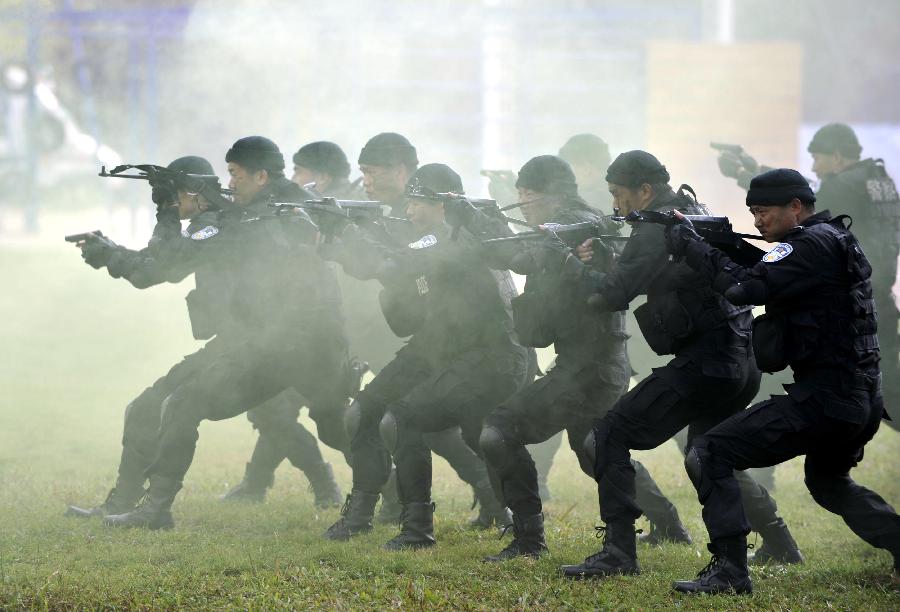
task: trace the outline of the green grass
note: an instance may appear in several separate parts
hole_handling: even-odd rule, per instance
[[[177,529],[164,533],[107,530],[98,522],[63,518],[66,503],[99,503],[115,478],[124,406],[175,361],[199,346],[190,340],[183,300],[187,286],[163,287],[140,292],[82,264],[75,250],[0,249],[4,286],[0,304],[0,528],[0,608],[384,608],[388,607],[690,609],[751,608],[766,609],[900,609],[900,594],[890,583],[890,555],[864,545],[834,516],[816,507],[802,484],[802,463],[794,461],[778,469],[777,500],[809,562],[800,567],[753,569],[755,594],[746,598],[674,596],[668,589],[672,580],[691,576],[708,561],[699,507],[673,443],[640,456],[678,506],[697,543],[693,546],[638,550],[644,575],[593,582],[567,582],[556,576],[559,564],[579,561],[599,546],[592,532],[597,513],[595,485],[578,471],[574,458],[564,445],[550,478],[555,497],[547,506],[550,557],[493,565],[481,564],[478,559],[505,546],[494,533],[466,531],[471,494],[442,460],[435,460],[436,549],[421,552],[387,553],[379,547],[396,532],[389,526],[347,544],[325,542],[319,535],[337,516],[337,510],[316,513],[304,478],[286,465],[281,467],[267,504],[256,506],[221,505],[215,498],[240,478],[255,437],[245,418],[203,424],[196,459],[174,508]],[[900,435],[885,427],[866,451],[866,459],[853,475],[895,504],[900,503],[897,463]],[[325,449],[343,488],[349,485],[350,472],[335,452]]]

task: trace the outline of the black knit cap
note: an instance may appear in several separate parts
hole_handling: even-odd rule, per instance
[[[606,178],[607,182],[633,189],[645,184],[667,184],[670,179],[669,173],[654,155],[642,150],[632,150],[619,155],[608,168]]]
[[[570,165],[560,157],[552,155],[541,155],[533,158],[526,162],[519,171],[515,187],[550,195],[558,195],[574,197],[578,197],[578,188],[575,176]]]
[[[851,127],[842,123],[831,123],[820,128],[815,134],[807,149],[811,153],[831,154],[838,152],[848,159],[859,159],[862,149],[855,133]]]
[[[260,136],[249,136],[237,140],[228,151],[225,158],[226,162],[232,162],[250,171],[266,170],[268,172],[282,172],[285,167],[284,159],[277,145],[267,138]]]
[[[388,166],[405,165],[410,168],[416,168],[419,164],[415,147],[402,135],[388,132],[379,134],[371,138],[362,149],[357,162],[361,165]]]
[[[814,204],[816,198],[806,179],[796,170],[783,168],[770,170],[755,177],[751,180],[746,199],[746,206],[787,205],[795,198],[806,204]]]
[[[325,141],[318,141],[303,145],[293,156],[293,163],[316,172],[324,173],[336,178],[347,178],[350,173],[350,165],[344,152],[336,143]]]
[[[214,171],[209,161],[202,157],[196,156],[186,156],[175,159],[166,167],[170,170],[181,172],[188,174],[201,175],[215,175]]]
[[[601,137],[589,133],[573,135],[559,151],[559,156],[570,164],[581,164],[585,163],[598,166],[608,166],[611,158],[608,145]]]
[[[464,190],[460,176],[447,165],[436,163],[421,166],[412,176],[406,184],[406,197],[432,198],[439,193],[452,193],[463,194]]]

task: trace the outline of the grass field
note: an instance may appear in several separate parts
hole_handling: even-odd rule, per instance
[[[550,476],[555,498],[547,505],[550,557],[496,565],[480,564],[479,558],[502,547],[495,534],[466,531],[471,495],[443,461],[435,461],[435,492],[438,547],[424,552],[386,553],[379,548],[396,530],[386,526],[349,544],[325,542],[319,535],[337,516],[337,510],[316,513],[303,476],[283,465],[266,505],[224,506],[216,498],[239,479],[255,438],[245,418],[202,425],[197,457],[174,508],[177,529],[169,532],[111,531],[97,521],[85,522],[62,517],[67,503],[99,503],[115,479],[124,406],[180,357],[198,346],[190,338],[183,299],[187,286],[163,287],[140,292],[82,264],[75,249],[0,248],[3,288],[0,311],[0,608],[384,608],[388,607],[690,609],[900,609],[900,591],[890,583],[890,555],[861,543],[838,519],[815,506],[802,484],[802,466],[797,460],[778,469],[776,498],[809,562],[799,567],[754,569],[755,594],[745,598],[675,596],[668,590],[672,580],[692,576],[708,559],[698,505],[673,443],[640,456],[678,506],[696,541],[694,546],[639,549],[644,575],[596,582],[567,582],[557,576],[557,565],[579,561],[600,545],[593,537],[597,512],[595,486],[579,472],[573,457],[564,447]],[[894,505],[900,504],[900,434],[883,427],[854,477],[879,491]],[[349,470],[336,453],[325,449],[343,488],[349,486]]]

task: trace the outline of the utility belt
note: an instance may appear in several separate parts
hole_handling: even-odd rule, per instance
[[[736,309],[732,312],[726,313],[718,309],[707,308],[698,313],[690,313],[682,302],[677,292],[672,292],[648,297],[648,301],[634,311],[636,321],[650,348],[659,355],[672,355],[710,333],[723,329],[729,335],[739,337],[731,331],[727,322],[740,316],[744,311]]]

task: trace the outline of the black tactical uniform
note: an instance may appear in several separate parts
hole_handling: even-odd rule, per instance
[[[486,559],[497,561],[521,555],[536,556],[546,550],[539,483],[534,461],[525,445],[544,441],[564,429],[583,470],[593,477],[593,467],[584,450],[583,442],[597,418],[605,414],[627,389],[631,372],[627,354],[623,312],[599,313],[589,306],[575,284],[565,278],[565,264],[546,266],[538,262],[542,255],[519,248],[523,242],[499,244],[490,253],[493,265],[527,274],[525,290],[514,302],[515,323],[521,341],[526,345],[542,347],[553,345],[557,356],[555,365],[547,374],[513,396],[487,417],[481,439],[482,448],[496,476],[503,500],[513,512],[514,539],[500,554]],[[605,222],[580,199],[574,175],[564,160],[551,156],[539,156],[529,161],[519,172],[517,186],[560,199],[560,204],[553,216],[553,223],[565,224],[593,222],[604,228],[603,234],[618,230],[613,222]],[[469,226],[483,238],[509,234],[508,228],[478,213],[469,215]],[[646,472],[650,488],[657,489]],[[566,256],[569,250],[562,246],[562,256]]]
[[[445,225],[403,247],[353,244],[354,255],[383,283],[382,305],[392,328],[411,338],[395,357],[360,393],[350,411],[353,421],[348,423],[352,439],[353,491],[346,515],[325,533],[330,539],[343,539],[370,529],[375,497],[387,479],[390,466],[389,450],[394,451],[398,490],[403,509],[400,534],[385,545],[387,549],[414,548],[434,545],[431,493],[431,454],[421,435],[459,425],[466,443],[476,450],[484,414],[524,384],[528,362],[527,351],[516,343],[506,304],[515,291],[510,276],[497,276],[481,263],[477,242],[465,231],[451,238],[452,230]],[[432,183],[444,183],[452,172],[444,166],[432,165],[420,168],[409,183],[439,192],[445,190]]]
[[[862,458],[864,445],[875,435],[884,411],[880,394],[875,309],[869,277],[872,269],[853,235],[845,228],[844,219],[824,212],[808,216],[756,265],[745,269],[683,227],[671,232],[670,249],[685,256],[685,261],[736,305],[766,304],[766,313],[754,323],[754,343],[761,368],[775,372],[790,364],[796,381],[787,388],[787,395],[775,396],[741,412],[694,438],[685,463],[697,491],[710,537],[713,560],[695,580],[676,583],[675,589],[688,592],[751,591],[751,585],[744,558],[749,524],[741,503],[742,493],[733,476],[735,470],[772,465],[806,454],[805,481],[814,499],[826,509],[841,516],[851,529],[868,543],[893,552],[895,567],[900,559],[900,518],[884,499],[850,479],[849,472]],[[747,198],[748,205],[769,206],[797,199],[811,206],[816,199],[799,172],[784,169],[769,171],[753,179]]]
[[[640,572],[635,549],[634,521],[642,512],[635,498],[635,471],[630,460],[630,449],[648,450],[659,446],[687,425],[689,440],[746,407],[758,389],[760,374],[754,363],[750,338],[751,308],[733,306],[713,291],[708,280],[682,263],[669,262],[661,225],[637,224],[613,272],[602,277],[585,268],[585,277],[591,279],[597,294],[592,300],[602,310],[614,311],[627,308],[634,296],[647,294],[647,302],[635,315],[649,344],[659,354],[675,354],[666,366],[656,369],[629,392],[596,425],[587,443],[595,453],[594,475],[599,484],[600,512],[606,531],[603,549],[580,564],[561,568],[565,576],[575,578]],[[647,209],[658,211],[683,210],[692,214],[705,214],[704,210],[681,190],[677,194],[667,187],[668,173],[655,157],[641,150],[621,154],[610,167],[607,179],[611,184],[635,188],[643,184],[662,185]],[[786,528],[776,515],[776,505],[763,488],[746,476],[747,500],[756,529],[766,536],[766,529],[786,532]]]
[[[391,331],[380,309],[377,284],[369,282],[371,275],[364,271],[356,271],[357,279],[353,272],[341,276],[348,319],[348,329],[352,348],[359,357],[367,361],[375,375],[391,361],[403,344],[402,339]],[[461,479],[472,487],[475,500],[479,507],[478,516],[471,521],[470,526],[481,529],[507,520],[507,513],[497,499],[492,488],[485,463],[465,442],[458,427],[452,427],[443,431],[424,433],[424,441],[434,453],[444,458]],[[402,135],[384,132],[371,138],[360,153],[359,164],[386,166],[402,163],[411,169],[419,165],[415,149]],[[385,524],[397,524],[401,509],[397,495],[396,476],[392,470],[389,481],[382,491],[383,499],[376,521]],[[403,246],[418,239],[411,230],[411,225],[392,221],[388,226],[389,232],[397,237],[397,244]],[[406,199],[402,196],[382,202],[388,216],[397,219],[406,219]]]
[[[202,350],[188,357],[136,398],[126,409],[123,436],[123,448],[116,486],[102,506],[89,509],[70,507],[68,515],[89,516],[120,513],[130,510],[141,496],[146,478],[144,473],[154,456],[160,424],[160,408],[166,397],[195,372],[208,366],[215,351]],[[145,288],[162,283],[180,281],[189,273],[189,269],[172,260],[166,252],[172,242],[203,235],[205,229],[218,223],[219,211],[202,212],[194,217],[183,232],[171,200],[178,196],[157,185],[154,189],[154,200],[159,200],[158,222],[148,246],[138,251],[107,243],[85,246],[85,258],[94,265],[105,264],[111,277],[124,278],[137,288]],[[228,275],[211,268],[200,268],[195,273],[196,288],[188,294],[187,299],[194,337],[199,340],[207,340],[214,336],[224,320],[223,297],[230,294],[232,281]],[[300,442],[292,456],[296,465],[307,474],[317,498],[338,495],[329,466],[322,458],[316,439],[294,419],[292,435]],[[213,176],[213,169],[205,159],[194,157],[184,157],[174,161],[168,169],[198,175]],[[256,408],[261,420],[273,419],[275,415],[266,406]],[[282,428],[286,436],[290,430]]]
[[[131,513],[107,516],[107,524],[159,527],[171,524],[170,507],[193,457],[199,423],[204,419],[217,420],[236,416],[294,386],[308,399],[321,440],[338,449],[348,448],[342,421],[348,395],[347,349],[340,306],[340,297],[333,271],[317,258],[314,251],[315,225],[300,215],[273,218],[269,205],[270,197],[283,200],[285,194],[300,198],[300,189],[272,170],[269,181],[251,204],[222,213],[216,222],[171,245],[164,251],[173,269],[183,275],[206,268],[230,278],[230,292],[216,301],[224,313],[214,339],[204,348],[209,361],[170,392],[163,403],[160,432],[153,463],[146,469],[151,483],[146,502]],[[282,428],[290,425],[262,417],[260,423]],[[232,152],[248,139],[237,142]]]

